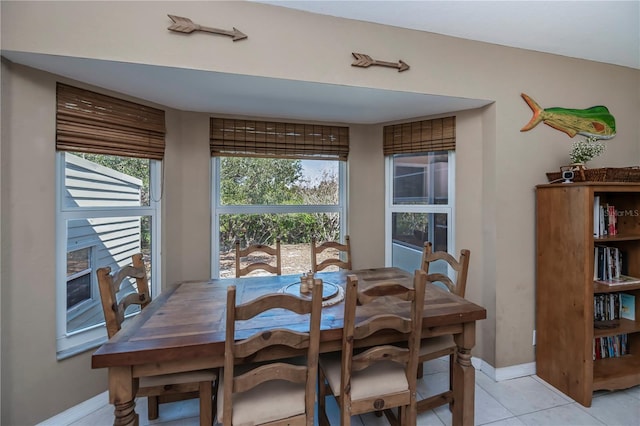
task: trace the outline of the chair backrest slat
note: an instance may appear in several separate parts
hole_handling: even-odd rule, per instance
[[[433,282],[440,282],[446,285],[450,292],[464,298],[466,289],[466,284],[468,273],[470,257],[470,251],[467,249],[461,249],[459,259],[455,259],[451,254],[443,251],[433,251],[432,242],[425,242],[422,257],[422,268],[428,275],[428,281]],[[445,261],[454,271],[456,276],[455,281],[443,273],[429,273],[430,265],[439,260]]]
[[[289,310],[299,314],[309,313],[309,305],[308,300],[302,299],[291,294],[277,293],[273,293],[261,296],[246,304],[236,306],[236,320],[245,320],[256,316],[266,311],[284,306]]]
[[[247,374],[236,377],[234,383],[234,392],[244,392],[253,388],[263,383],[273,380],[276,376],[281,380],[298,383],[304,383],[307,379],[307,369],[306,365],[296,366],[284,363],[273,363],[263,365],[252,370],[250,375]]]
[[[310,337],[308,333],[299,332],[288,330],[278,329],[263,331],[241,341],[236,344],[234,351],[237,358],[242,358],[247,357],[265,348],[266,345],[272,346],[281,345],[294,349],[302,349],[308,347],[310,341]]]
[[[311,260],[312,272],[317,272],[325,269],[330,266],[334,265],[341,269],[350,270],[352,269],[350,238],[349,236],[345,236],[345,243],[343,244],[336,241],[327,241],[318,245],[316,238],[312,236],[311,245]],[[318,256],[323,252],[329,249],[337,250],[339,256],[343,256],[344,260],[338,257],[327,258],[318,263]]]
[[[124,321],[126,309],[131,305],[139,305],[143,310],[151,301],[147,273],[142,254],[138,253],[132,256],[132,264],[124,266],[112,272],[110,267],[106,267],[98,268],[96,272],[103,310],[108,334],[109,338],[113,337],[121,328]],[[117,295],[121,288],[123,283],[129,283],[129,279],[135,278],[136,283],[136,287],[133,292],[124,296],[119,300]]]
[[[272,274],[281,275],[282,271],[281,256],[281,243],[280,239],[277,239],[274,247],[262,244],[258,244],[250,245],[243,249],[240,246],[240,240],[235,240],[235,253],[236,275],[237,278],[247,275],[252,272],[258,270],[263,270]],[[251,255],[256,256],[260,254],[275,258],[275,265],[269,262],[273,262],[273,260],[268,262],[262,261],[257,261],[249,263],[246,267],[242,267],[242,259],[246,258]]]

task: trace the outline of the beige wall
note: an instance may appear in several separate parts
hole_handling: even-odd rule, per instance
[[[3,65],[2,80],[9,79],[8,87],[3,84],[2,102],[3,128],[2,159],[2,272],[2,425],[33,424],[103,391],[106,381],[106,371],[90,370],[90,352],[62,361],[56,360],[55,246],[55,77],[24,67]]]
[[[431,34],[316,15],[247,2],[30,2],[2,2],[2,49],[216,71],[491,100],[495,102],[482,109],[457,113],[456,194],[456,247],[472,249],[468,298],[488,308],[488,319],[479,323],[475,355],[496,369],[533,362],[534,294],[535,281],[534,186],[545,181],[545,173],[567,163],[571,138],[542,124],[526,134],[519,131],[532,115],[519,93],[528,93],[544,107],[558,106],[580,108],[600,104],[608,106],[617,119],[618,136],[607,144],[607,151],[590,166],[624,166],[638,164],[640,153],[639,95],[640,71],[627,68],[485,44]],[[106,372],[90,370],[90,352],[62,361],[55,361],[55,238],[54,159],[55,82],[64,78],[2,62],[1,227],[1,246],[2,424],[32,424],[106,390]],[[167,142],[163,198],[163,285],[179,280],[206,277],[210,271],[209,206],[208,114],[167,109]],[[352,142],[349,164],[349,232],[353,239],[355,267],[378,266],[384,259],[384,169],[379,125],[350,125]],[[233,25],[250,35],[243,43],[219,43],[214,37],[180,36],[167,32],[167,13],[190,17],[207,16],[211,26]],[[363,51],[380,58],[399,57],[411,64],[411,70],[400,75],[383,69],[362,70],[350,66],[350,51]]]
[[[211,265],[211,240],[209,235],[211,211],[209,135],[209,115],[203,114],[170,111],[167,115],[167,145],[164,162],[165,170],[164,182],[162,239],[163,243],[162,256],[163,286],[183,280],[199,279],[205,277],[210,277]]]
[[[350,149],[348,165],[348,229],[352,246],[353,260],[353,267],[357,269],[377,267],[384,264],[385,257],[384,248],[385,229],[384,214],[385,190],[384,167],[384,157],[382,153],[382,126],[351,125],[350,130]]]

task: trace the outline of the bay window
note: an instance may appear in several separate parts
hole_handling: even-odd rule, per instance
[[[386,199],[386,249],[385,253],[386,264],[410,271],[420,268],[421,256],[425,241],[432,242],[435,251],[453,251],[454,232],[455,144],[455,117],[388,126],[384,128],[385,169],[387,178]]]
[[[101,267],[110,267],[114,270],[131,262],[131,255],[142,252],[151,277],[152,294],[160,289],[158,253],[160,221],[160,192],[161,161],[164,151],[164,112],[138,104],[58,83],[57,91],[56,144],[57,153],[56,174],[57,189],[56,240],[56,302],[57,358],[62,359],[98,345],[106,340],[106,331],[95,270]]]
[[[310,270],[310,242],[312,235],[321,240],[342,240],[346,232],[346,162],[348,151],[348,128],[319,125],[211,118],[211,146],[213,176],[212,213],[212,277],[235,277],[235,253],[233,249],[235,240],[240,240],[242,246],[253,244],[273,245],[277,237],[281,240],[283,257],[290,260],[282,264],[283,274],[299,274]]]

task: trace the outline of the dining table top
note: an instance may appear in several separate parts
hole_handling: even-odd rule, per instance
[[[295,275],[263,276],[179,282],[167,288],[137,315],[127,320],[122,330],[100,347],[92,356],[92,368],[131,367],[154,364],[177,365],[186,358],[201,360],[200,367],[219,367],[223,365],[225,338],[226,298],[227,287],[235,284],[237,291],[237,303],[243,303],[265,294],[286,290],[300,280],[300,276]],[[321,272],[316,274],[316,278],[322,279],[326,287],[333,288],[322,313],[321,326],[321,353],[340,349],[342,336],[344,306],[334,288],[339,288],[342,293],[348,274],[355,274],[358,278],[358,285],[363,288],[375,282],[394,280],[411,287],[413,274],[393,267],[349,271]],[[433,284],[427,284],[423,322],[423,337],[432,336],[454,332],[464,324],[486,318],[486,310],[482,307],[455,295]],[[296,314],[278,311],[266,312],[237,329],[236,338],[264,329],[304,327],[305,322]],[[385,307],[399,310],[408,309],[406,302],[398,302],[394,305]],[[374,315],[375,311],[367,313],[366,309],[376,309],[363,306],[362,315]],[[276,353],[274,357],[283,356]]]

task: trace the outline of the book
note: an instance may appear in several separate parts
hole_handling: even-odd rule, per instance
[[[605,259],[606,246],[596,246],[594,254],[594,280],[602,280],[606,279],[605,273],[606,267],[606,257]]]
[[[595,195],[594,198],[593,219],[594,231],[593,233],[595,238],[596,238],[600,237],[601,233],[600,228],[600,195]]]
[[[624,293],[620,293],[620,318],[623,318],[635,321],[635,296],[631,294]]]
[[[640,278],[620,274],[618,277],[610,278],[596,279],[596,283],[604,285],[608,285],[610,286],[617,285],[632,284],[636,284],[640,283]]]
[[[617,211],[614,205],[607,205],[607,221],[608,227],[607,232],[609,236],[613,236],[617,235]]]
[[[606,222],[605,224],[604,206],[600,204],[599,209],[599,227],[600,235],[598,236],[606,236],[607,231]]]

